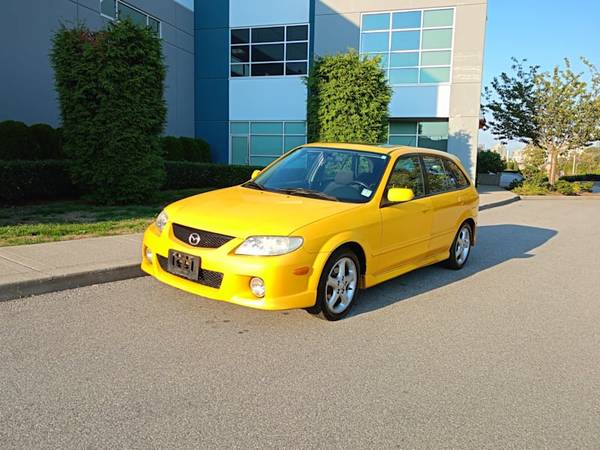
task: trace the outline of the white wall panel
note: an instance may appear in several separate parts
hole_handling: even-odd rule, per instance
[[[309,23],[309,18],[310,0],[230,0],[230,27],[299,23]]]
[[[277,78],[265,77],[263,78],[245,78],[231,79],[229,85],[229,120],[306,120],[306,113],[307,89],[301,77],[283,77]]]
[[[411,118],[445,118],[449,117],[450,94],[451,89],[449,85],[439,85],[437,86],[395,86],[391,102],[389,108],[390,116],[396,118],[408,117]]]

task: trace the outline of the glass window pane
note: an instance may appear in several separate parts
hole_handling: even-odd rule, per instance
[[[426,137],[420,136],[418,139],[418,146],[420,147],[433,149],[443,151],[447,151],[447,137]]]
[[[305,144],[306,140],[305,136],[286,136],[284,140],[284,151],[287,151],[291,149]]]
[[[387,52],[389,48],[389,32],[378,32],[376,33],[363,33],[361,37],[361,51],[366,53],[369,52]]]
[[[363,15],[362,20],[362,31],[385,30],[389,29],[390,23],[390,13],[384,13],[382,14],[371,14]]]
[[[160,34],[160,22],[157,20],[151,17],[148,17],[148,25],[156,34]]]
[[[118,8],[119,6],[119,19],[122,20],[130,19],[134,23],[138,25],[145,26],[147,25],[147,16],[133,9],[122,3],[119,3]]]
[[[283,134],[283,122],[251,122],[251,134]]]
[[[390,67],[410,67],[419,65],[419,53],[415,52],[408,53],[392,53],[390,56]]]
[[[437,157],[423,156],[423,160],[425,167],[425,173],[428,181],[429,191],[432,194],[444,192],[454,188],[449,185],[449,177],[447,176],[441,159]]]
[[[306,122],[286,122],[285,125],[285,134],[288,135],[292,134],[299,135],[305,135],[306,133]]]
[[[242,77],[249,76],[250,74],[250,68],[249,64],[232,64],[230,74],[231,72],[231,77]]]
[[[469,181],[465,175],[458,167],[454,162],[447,159],[443,159],[444,165],[447,173],[450,177],[453,184],[458,188],[463,188],[469,186]]]
[[[416,136],[390,136],[389,139],[389,143],[393,145],[402,145],[407,146],[416,147],[416,140],[417,142]]]
[[[286,75],[303,75],[307,74],[307,62],[293,62],[289,63],[286,63]]]
[[[420,162],[418,157],[413,156],[411,157],[402,157],[398,159],[394,167],[386,188],[405,188],[412,189],[415,197],[421,196],[425,194],[423,175]]]
[[[418,134],[424,136],[448,136],[448,121],[434,121],[432,122],[419,122],[418,127]]]
[[[392,28],[396,29],[415,28],[421,28],[421,11],[411,11],[409,12],[404,12],[394,13],[392,19]]]
[[[390,84],[403,84],[418,83],[418,69],[390,69],[389,80]]]
[[[265,167],[270,164],[270,163],[276,159],[276,157],[260,157],[252,156],[250,159],[250,165],[255,166],[261,167]]]
[[[284,74],[284,63],[263,63],[261,64],[252,64],[251,68],[251,72],[252,76],[278,76]]]
[[[403,32],[393,32],[392,35],[391,50],[418,50],[420,46],[420,31],[405,31]]]
[[[248,122],[231,122],[230,125],[230,134],[242,134],[247,135],[249,132],[249,126]]]
[[[448,67],[439,68],[425,68],[421,69],[421,76],[420,83],[437,83],[448,82],[450,77],[450,68]]]
[[[399,134],[417,135],[417,122],[401,121],[396,122],[390,122],[390,135]]]
[[[252,28],[252,43],[265,42],[280,42],[284,41],[284,27],[269,27],[265,28]]]
[[[233,136],[231,139],[231,164],[246,165],[248,164],[248,137],[243,137]]]
[[[367,54],[362,55],[370,59],[372,59],[378,57],[380,58],[380,65],[383,69],[387,69],[388,65],[389,54],[387,53],[371,53]]]
[[[423,24],[424,27],[432,27],[453,26],[453,9],[445,9],[443,10],[432,10],[424,11]]]
[[[232,29],[231,32],[231,44],[242,44],[249,43],[249,31],[248,27],[243,29]]]
[[[286,45],[286,61],[301,60],[307,60],[308,50],[308,43],[294,43]]]
[[[283,150],[283,136],[270,136],[253,135],[251,138],[251,155],[270,155],[277,156],[282,154]]]
[[[259,45],[252,45],[252,50],[251,61],[253,62],[284,61],[284,44],[261,44]]]
[[[443,49],[452,47],[452,29],[442,29],[438,30],[423,30],[423,40],[422,49]]]
[[[297,26],[287,26],[287,40],[291,41],[308,40],[308,25],[299,25]]]
[[[446,65],[450,65],[451,59],[451,51],[432,51],[434,52],[428,51],[430,52],[423,52],[421,58],[421,65],[423,66]]]
[[[249,62],[250,58],[250,50],[248,45],[240,45],[236,46],[231,46],[231,63],[240,62]]]
[[[101,13],[109,17],[114,18],[116,17],[116,0],[101,0]]]

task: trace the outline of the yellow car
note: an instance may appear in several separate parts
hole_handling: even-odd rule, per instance
[[[420,267],[443,261],[451,268],[460,269],[466,263],[474,243],[479,200],[477,192],[456,156],[439,151],[407,147],[328,143],[306,145],[292,150],[261,171],[255,171],[251,180],[241,185],[204,193],[178,201],[166,207],[144,234],[141,269],[160,281],[194,294],[255,308],[270,310],[305,308],[330,320],[338,320],[347,314],[356,300],[359,289],[370,287]]]

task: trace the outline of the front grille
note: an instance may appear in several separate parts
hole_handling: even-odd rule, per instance
[[[203,285],[217,289],[219,289],[221,285],[223,277],[223,273],[204,269],[201,268],[199,272],[199,276],[198,280],[189,280]],[[168,272],[168,258],[161,255],[157,255],[158,262],[163,271]],[[177,276],[179,275],[171,274]]]
[[[174,223],[172,227],[173,229],[173,233],[177,239],[189,245],[202,248],[216,248],[220,247],[234,238],[235,237],[197,229]]]

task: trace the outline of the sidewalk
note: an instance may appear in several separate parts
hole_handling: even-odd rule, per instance
[[[8,247],[0,247],[0,301],[108,282],[144,276],[139,267],[141,259],[141,234],[133,234],[37,244]],[[479,189],[481,210],[503,205],[518,200],[519,197],[501,188],[484,186]]]

